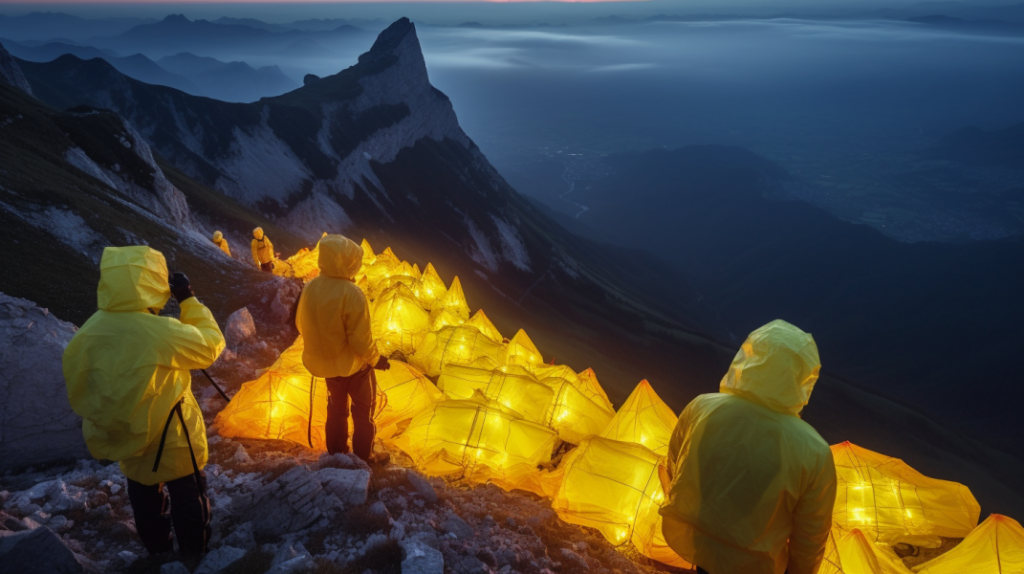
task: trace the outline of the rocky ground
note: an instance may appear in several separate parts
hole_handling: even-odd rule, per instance
[[[614,548],[595,531],[561,522],[544,499],[522,492],[506,492],[494,486],[472,486],[461,481],[426,478],[411,469],[411,461],[395,451],[388,467],[370,469],[355,457],[322,455],[292,443],[225,439],[219,436],[212,420],[224,401],[199,372],[194,373],[192,386],[207,417],[211,461],[205,469],[213,513],[211,551],[200,563],[186,563],[177,555],[150,557],[137,539],[125,479],[114,462],[87,460],[10,472],[0,476],[0,572],[107,572],[179,574],[336,572],[358,574],[371,572],[417,574],[559,573],[636,574],[666,569],[627,548]],[[284,286],[255,306],[235,312],[223,325],[229,347],[209,372],[230,395],[270,364],[295,338],[287,314],[300,290]]]

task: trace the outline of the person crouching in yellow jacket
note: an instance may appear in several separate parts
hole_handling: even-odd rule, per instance
[[[91,454],[97,459],[116,460],[127,479],[129,499],[134,513],[137,533],[150,555],[172,551],[172,524],[181,554],[192,557],[206,552],[210,531],[210,510],[203,470],[208,458],[208,444],[202,412],[191,391],[190,369],[208,368],[224,349],[225,340],[209,309],[193,296],[187,277],[176,272],[169,282],[165,257],[147,246],[106,247],[101,258],[97,310],[74,336],[63,354],[63,372],[72,409],[83,418],[83,434]],[[156,315],[172,294],[181,306],[181,320]],[[164,492],[165,485],[171,501],[170,518],[165,515],[168,497]]]
[[[683,410],[670,441],[667,466],[670,483],[667,501],[663,509],[663,535],[670,546],[684,559],[699,566],[698,571],[713,574],[814,574],[820,566],[831,525],[837,482],[830,446],[799,415],[809,398],[819,374],[820,364],[817,348],[812,336],[778,319],[752,332],[737,354],[720,385],[720,393],[700,395]]]
[[[231,257],[230,249],[229,245],[227,241],[223,236],[222,232],[218,230],[213,233],[212,241],[223,253],[229,257]]]
[[[385,457],[372,458],[372,447],[376,431],[373,419],[377,392],[377,384],[374,369],[387,370],[390,366],[387,358],[380,355],[371,331],[369,309],[365,296],[353,280],[361,266],[363,251],[358,244],[341,235],[326,235],[320,240],[318,264],[321,274],[305,285],[299,300],[296,316],[296,326],[304,341],[303,363],[313,376],[325,378],[329,394],[325,434],[327,450],[332,454],[349,452],[348,436],[349,401],[351,397],[353,422],[352,451],[366,462],[375,464],[386,463]]]
[[[274,248],[271,241],[265,234],[261,227],[256,227],[253,231],[253,239],[251,243],[251,247],[252,255],[255,265],[263,271],[268,272],[273,272]]]

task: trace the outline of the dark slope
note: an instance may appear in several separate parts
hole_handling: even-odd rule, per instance
[[[1024,169],[1024,122],[1006,128],[997,130],[986,130],[975,127],[964,128],[944,136],[937,147],[926,151],[926,155],[935,158],[976,165],[997,166],[1014,169]]]
[[[714,147],[690,147],[609,158],[614,173],[576,197],[591,208],[581,219],[610,240],[649,249],[674,260],[693,276],[738,336],[775,317],[785,318],[816,334],[826,369],[850,377],[881,393],[934,413],[942,420],[1021,453],[1024,428],[1016,411],[1024,396],[1018,384],[1020,371],[1011,358],[1023,343],[1024,244],[1017,240],[972,243],[966,245],[898,243],[865,226],[846,223],[807,203],[774,199],[783,193],[779,183],[787,177],[778,167],[744,150]]]

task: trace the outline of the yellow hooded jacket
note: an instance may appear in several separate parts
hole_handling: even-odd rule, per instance
[[[95,458],[119,461],[124,476],[143,484],[151,485],[189,475],[193,470],[186,433],[176,415],[169,425],[163,455],[156,473],[152,469],[165,424],[179,400],[199,468],[204,466],[209,455],[203,415],[191,391],[191,370],[210,366],[224,349],[224,338],[209,310],[194,297],[181,302],[181,320],[156,315],[170,297],[167,266],[163,254],[146,246],[106,247],[102,256],[97,310],[74,336],[63,354],[63,370],[72,409],[83,418],[83,432],[88,448]]]
[[[660,510],[664,518],[663,533],[670,546],[684,559],[700,566],[712,574],[783,574],[814,574],[818,569],[830,531],[837,481],[831,450],[817,432],[797,416],[807,403],[819,373],[820,363],[814,338],[789,323],[776,320],[754,331],[743,345],[720,384],[720,393],[697,396],[684,410],[671,437],[667,464],[670,484],[666,505]]]
[[[251,243],[251,249],[254,262],[258,266],[267,263],[274,261],[274,248],[271,240],[267,237],[261,228],[254,229],[254,238]]]
[[[218,231],[215,231],[212,238],[212,242],[219,248],[229,257],[231,256],[230,249],[228,242],[223,236],[222,232]]]
[[[362,263],[363,250],[358,244],[340,235],[327,235],[320,240],[318,265],[321,273],[304,287],[299,301],[295,325],[304,340],[303,363],[313,376],[326,378],[351,375],[376,364],[380,356],[372,334],[369,310],[365,295],[353,281]]]

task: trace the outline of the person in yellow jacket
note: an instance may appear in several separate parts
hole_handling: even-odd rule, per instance
[[[325,433],[327,449],[331,453],[348,453],[349,410],[348,401],[352,401],[351,411],[353,420],[352,452],[368,463],[381,463],[387,461],[372,457],[372,447],[376,431],[373,419],[377,392],[377,384],[374,369],[387,370],[390,366],[387,358],[380,355],[371,331],[369,309],[364,294],[353,281],[362,263],[362,247],[342,235],[326,235],[320,240],[318,264],[321,274],[305,285],[299,300],[296,316],[296,326],[304,341],[303,363],[313,376],[325,378],[329,394]]]
[[[798,415],[808,402],[821,366],[813,336],[778,319],[752,332],[737,354],[720,385],[720,393],[700,395],[683,410],[670,441],[667,466],[669,484],[667,502],[662,509],[664,538],[682,558],[697,565],[700,572],[719,574],[814,574],[819,568],[830,529],[837,482],[830,446]]]
[[[203,469],[209,455],[203,415],[192,393],[190,370],[210,367],[225,347],[224,338],[209,309],[194,297],[187,277],[176,272],[169,282],[166,262],[163,254],[146,246],[106,247],[101,258],[97,310],[76,333],[64,351],[62,364],[71,406],[83,419],[82,428],[87,445],[94,458],[118,461],[126,479],[138,535],[151,555],[172,551],[172,522],[180,553],[190,556],[205,553],[210,532],[210,512]],[[181,320],[157,315],[173,294],[181,306]],[[166,517],[167,500],[165,485],[171,501],[170,518]]]
[[[227,241],[223,236],[222,231],[216,230],[213,234],[212,241],[217,247],[221,249],[223,253],[229,257],[231,257],[230,249],[229,245]]]
[[[251,243],[251,247],[252,255],[255,265],[263,271],[268,272],[273,272],[273,263],[275,255],[273,245],[271,241],[265,234],[261,227],[256,227],[253,231],[253,239]]]

